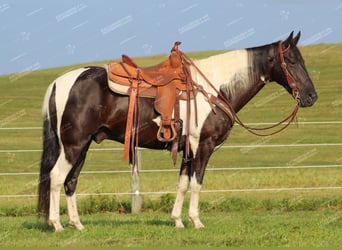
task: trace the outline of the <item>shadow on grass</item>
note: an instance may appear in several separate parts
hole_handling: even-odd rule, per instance
[[[118,227],[128,225],[138,225],[143,223],[141,220],[133,219],[134,220],[130,219],[108,219],[102,218],[104,219],[88,219],[82,220],[82,224],[86,227],[87,225],[102,226],[107,226]]]
[[[99,227],[97,226],[104,227],[102,226],[118,227],[130,225],[134,225],[138,226],[143,224],[151,226],[161,226],[170,227],[170,228],[174,227],[174,223],[172,219],[157,219],[159,218],[147,220],[141,219],[131,219],[127,218],[127,219],[97,218],[94,215],[94,219],[89,218],[87,219],[81,220],[83,225],[87,228],[92,226]],[[37,219],[38,220],[26,221],[22,223],[22,227],[29,230],[35,230],[43,232],[54,232],[54,227],[43,220]],[[61,221],[64,228],[71,228],[70,223]],[[189,226],[189,221],[184,221],[185,228]]]
[[[26,221],[22,224],[23,228],[32,230],[32,229],[44,232],[54,232],[54,230],[53,226],[49,225],[47,222],[39,220],[34,220],[36,221]]]
[[[138,218],[132,219],[126,218],[128,219],[90,219],[82,220],[82,222],[84,226],[88,225],[103,226],[109,226],[118,227],[128,225],[140,225],[159,226],[174,227],[174,221],[171,219],[162,219],[158,218],[152,219],[148,219],[144,218],[140,219]],[[186,221],[184,224],[186,227],[190,223]]]
[[[145,224],[153,226],[163,226],[174,227],[174,223],[171,219],[169,220],[155,219],[151,219],[153,220],[149,220],[145,222]]]
[[[89,219],[81,220],[82,224],[86,227],[85,228],[92,226],[105,226],[118,227],[126,225],[138,225],[144,223],[142,220],[122,219],[117,220],[113,219],[108,219],[104,218],[102,219]],[[29,221],[25,221],[22,225],[23,228],[31,230],[36,230],[44,232],[53,232],[55,231],[53,227],[53,226],[42,220],[38,219],[37,220]],[[72,226],[67,222],[63,223],[63,221],[62,220],[62,224],[65,229],[68,228],[72,228]]]

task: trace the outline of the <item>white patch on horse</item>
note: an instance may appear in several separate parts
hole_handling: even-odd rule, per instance
[[[195,63],[198,67],[203,73],[211,82],[215,87],[218,91],[222,87],[227,87],[233,94],[236,87],[234,79],[248,80],[248,69],[249,65],[248,60],[248,53],[246,49],[242,49],[228,52],[210,57],[205,59],[195,61]],[[197,69],[191,68],[192,77],[198,84],[202,85],[204,89],[211,93],[216,95],[216,94],[202,77],[196,70]],[[238,86],[241,87],[247,87],[250,83],[247,81],[243,81],[244,86]]]
[[[53,87],[55,83],[56,82],[54,82],[50,84],[45,94],[44,99],[42,110],[42,115],[44,120],[45,119],[50,120],[49,111],[49,103]]]
[[[70,72],[60,77],[55,80],[56,86],[55,102],[56,102],[57,124],[57,130],[58,138],[61,138],[61,129],[62,131],[61,124],[61,119],[65,109],[66,103],[68,99],[70,90],[79,76],[85,71],[88,70],[85,68],[81,68]]]
[[[236,83],[240,83],[239,88],[246,88],[249,86],[250,82],[248,78],[248,70],[249,66],[248,59],[248,54],[247,50],[243,49],[212,56],[208,58],[195,61],[196,65],[215,87],[218,92],[221,88],[225,88],[231,95],[235,95]],[[198,110],[197,114],[198,120],[198,128],[195,124],[194,106],[193,101],[191,107],[190,134],[190,142],[192,150],[195,156],[197,151],[202,127],[210,112],[211,112],[211,108],[208,104],[207,99],[203,94],[199,93],[197,96],[197,106]],[[209,93],[215,96],[218,94],[213,89],[198,72],[194,67],[191,67],[192,78],[196,83],[200,85]],[[181,116],[184,122],[186,120],[186,102],[181,102]],[[183,134],[187,130],[183,129]],[[185,129],[186,125],[184,125]]]
[[[159,127],[161,120],[161,116],[156,117],[154,120],[153,118],[153,122],[155,122]]]

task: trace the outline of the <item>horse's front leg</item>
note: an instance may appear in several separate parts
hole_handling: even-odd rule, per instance
[[[190,198],[189,217],[194,224],[194,226],[196,229],[203,228],[204,226],[200,220],[199,217],[199,196],[201,189],[202,185],[199,183],[195,172],[191,178],[190,185],[191,194]]]
[[[174,219],[176,228],[184,228],[184,225],[181,219],[181,215],[183,203],[188,187],[189,179],[187,175],[181,174],[183,175],[180,175],[178,184],[177,188],[177,192],[175,201],[174,206],[172,212],[172,218]]]
[[[172,212],[172,217],[175,221],[175,227],[178,228],[184,228],[184,225],[181,219],[181,216],[182,208],[185,196],[188,189],[189,182],[189,178],[188,173],[191,166],[191,159],[187,159],[187,160],[183,158],[180,171],[179,181],[178,183],[176,197],[174,205]]]
[[[202,186],[205,171],[209,158],[213,151],[215,145],[211,139],[212,138],[206,139],[208,140],[203,140],[198,149],[192,163],[191,171],[190,188],[191,193],[190,198],[189,217],[194,224],[195,228],[203,228],[204,226],[199,218],[199,197]]]

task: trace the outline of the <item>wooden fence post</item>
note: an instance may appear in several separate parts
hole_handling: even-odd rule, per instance
[[[131,166],[134,168],[132,172],[131,187],[132,192],[132,196],[131,213],[140,213],[141,211],[142,205],[142,201],[140,193],[140,189],[139,176],[138,169],[141,169],[141,152],[137,146],[135,149],[136,162],[135,166]]]

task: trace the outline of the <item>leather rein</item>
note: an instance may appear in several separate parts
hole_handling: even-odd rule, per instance
[[[282,47],[282,41],[280,41],[278,45],[278,49],[280,57],[281,65],[283,71],[286,77],[288,84],[292,90],[292,94],[297,103],[294,109],[290,115],[281,121],[273,125],[267,127],[261,128],[251,127],[243,123],[227,99],[223,96],[221,92],[217,90],[207,77],[201,71],[195,64],[192,59],[187,56],[186,54],[182,53],[183,57],[187,60],[189,64],[193,66],[196,70],[203,78],[216,93],[217,97],[213,95],[208,94],[202,87],[193,81],[193,85],[207,97],[209,103],[212,107],[215,114],[215,106],[222,110],[232,121],[234,121],[241,126],[251,133],[258,136],[270,136],[278,133],[282,131],[288,127],[296,118],[297,113],[299,108],[299,93],[296,82],[294,78],[288,70],[287,65],[284,58],[284,54],[290,49],[290,45],[283,50]],[[282,125],[284,126],[275,131],[267,133],[261,133],[258,131],[265,131]]]

